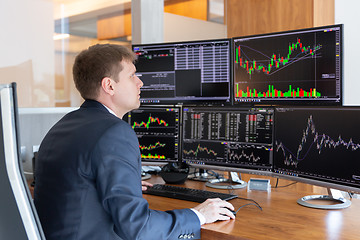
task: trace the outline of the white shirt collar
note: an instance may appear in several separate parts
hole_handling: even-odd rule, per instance
[[[109,108],[103,104],[102,104],[109,112],[117,117],[118,117],[115,113],[114,111],[113,111]]]

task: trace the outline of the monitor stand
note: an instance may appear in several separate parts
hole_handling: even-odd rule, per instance
[[[151,175],[142,171],[141,174],[141,178],[142,182],[144,180],[146,180],[151,178]]]
[[[207,173],[207,171],[203,169],[199,169],[199,172],[197,172],[193,174],[191,175],[193,176],[188,176],[188,179],[197,181],[201,181],[206,182],[210,180],[216,179],[215,177]]]
[[[297,200],[297,203],[303,206],[312,208],[323,209],[343,209],[348,207],[351,205],[351,201],[347,199],[344,198],[339,190],[338,190],[327,188],[328,194],[329,195],[311,195],[303,197]],[[311,201],[315,201],[319,203],[325,203],[323,204],[318,204],[310,202]],[[327,203],[332,203],[330,204],[325,204]]]
[[[209,187],[215,188],[218,189],[238,189],[245,188],[247,185],[247,183],[239,178],[238,173],[236,172],[228,172],[228,174],[229,178],[225,178],[209,180],[205,185]]]

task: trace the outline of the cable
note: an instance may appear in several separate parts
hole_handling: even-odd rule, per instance
[[[242,200],[251,201],[256,205],[262,210],[262,208],[259,203],[252,199],[245,198],[241,197],[238,196],[237,198]]]
[[[252,203],[246,204],[240,207],[239,209],[247,205],[256,205],[262,212],[262,208],[259,203],[252,199],[245,198],[237,196],[238,199],[249,201],[254,202]],[[234,194],[235,189],[231,186],[233,185],[228,185],[227,187],[229,191],[230,194]]]
[[[349,192],[348,193],[350,199],[351,201],[354,197],[355,196],[356,198],[355,193]]]
[[[275,185],[275,186],[271,188],[280,188],[287,187],[293,185],[297,183],[297,181],[295,181],[286,185],[282,186],[278,186],[279,179],[278,177]]]
[[[223,178],[222,177],[222,175],[212,170],[205,170],[207,174],[216,178],[217,179]],[[196,174],[199,174],[200,176],[200,168],[189,168],[194,170],[191,172],[189,172],[189,176],[196,176]]]
[[[228,184],[227,189],[229,192],[229,194],[234,194],[235,189],[231,186],[233,185],[229,185]]]
[[[209,170],[207,171],[209,175],[213,176],[218,179],[219,179],[223,177],[224,176],[212,170]]]
[[[297,182],[296,181],[291,183],[290,183],[286,185],[273,187],[274,188],[282,188],[290,186],[296,184]]]
[[[191,176],[192,175],[196,175],[197,171],[198,172],[197,168],[194,168],[190,167],[190,170],[188,175]],[[191,170],[192,170],[192,171],[191,172]]]
[[[262,211],[262,209],[259,205],[252,203],[249,203],[245,204],[239,207],[235,212],[236,215],[238,211],[242,208],[249,205],[253,205],[257,207]]]
[[[252,199],[246,198],[241,197],[237,196],[238,199],[249,201],[253,202],[253,204],[257,205],[258,208],[262,210],[262,208],[259,203]],[[228,189],[230,194],[233,194],[234,192],[234,188],[231,188],[231,186],[227,186],[230,188]],[[231,190],[233,191],[230,191]]]

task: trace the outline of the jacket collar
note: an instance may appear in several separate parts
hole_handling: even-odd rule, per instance
[[[95,100],[86,99],[82,105],[81,104],[81,108],[94,108],[107,112],[109,111],[99,102]]]

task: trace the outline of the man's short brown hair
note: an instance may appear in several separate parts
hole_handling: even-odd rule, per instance
[[[118,76],[122,69],[123,68],[121,62],[124,60],[132,62],[136,61],[136,55],[129,49],[123,46],[114,44],[96,44],[79,53],[76,58],[73,67],[73,76],[75,85],[81,95],[85,99],[96,99],[99,93],[102,79],[106,77],[112,78],[115,82],[119,81]]]

